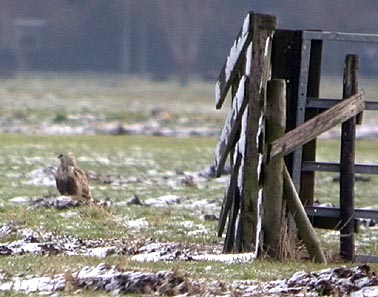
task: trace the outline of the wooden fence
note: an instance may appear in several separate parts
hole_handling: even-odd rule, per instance
[[[216,174],[220,175],[227,159],[230,159],[232,171],[225,193],[218,225],[218,235],[222,236],[227,225],[224,252],[254,252],[258,255],[268,255],[274,258],[282,258],[292,255],[298,234],[304,242],[311,258],[319,262],[325,262],[325,258],[309,219],[315,227],[322,227],[316,224],[320,217],[331,219],[334,223],[321,226],[334,229],[337,225],[341,233],[341,255],[348,260],[355,260],[353,233],[355,226],[356,213],[375,218],[378,212],[354,211],[354,173],[355,117],[360,123],[362,112],[367,106],[378,109],[374,102],[365,102],[363,92],[358,92],[358,56],[347,56],[344,77],[344,100],[319,100],[320,71],[322,46],[322,38],[348,38],[341,33],[317,32],[314,36],[305,31],[276,30],[276,17],[249,13],[231,49],[215,87],[215,104],[218,109],[224,104],[227,94],[231,91],[231,106],[216,149]],[[341,174],[340,183],[341,204],[337,214],[328,208],[328,218],[321,209],[313,207],[314,195],[314,170],[316,150],[316,137],[331,128],[343,122],[342,157],[338,170]],[[358,165],[365,170],[370,166]],[[320,168],[324,169],[328,165],[320,164]],[[307,107],[316,105],[317,109]],[[321,111],[317,105],[322,105]],[[375,39],[369,36],[368,40]]]
[[[273,32],[276,27],[276,18],[271,16],[249,13],[245,19],[242,27],[223,68],[215,88],[216,98],[216,107],[221,108],[229,90],[231,89],[232,107],[222,131],[219,143],[216,150],[216,171],[219,176],[228,156],[231,155],[232,173],[225,197],[219,221],[218,232],[219,236],[223,233],[227,216],[228,222],[224,251],[229,252],[234,251],[252,251],[253,245],[258,242],[261,226],[258,215],[262,205],[262,186],[260,180],[262,169],[262,150],[264,138],[264,103],[266,99],[266,87],[269,73],[268,73]],[[257,250],[260,244],[255,244]]]

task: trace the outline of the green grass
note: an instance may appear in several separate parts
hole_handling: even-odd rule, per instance
[[[0,141],[3,153],[0,157],[3,173],[0,178],[2,211],[1,222],[13,221],[20,222],[33,228],[42,228],[68,235],[72,234],[87,238],[122,236],[125,232],[125,228],[121,225],[114,224],[113,219],[122,221],[144,217],[155,223],[147,232],[146,236],[152,235],[157,230],[166,226],[166,237],[176,239],[185,238],[185,232],[178,234],[175,225],[170,226],[167,222],[176,222],[189,216],[194,219],[193,215],[180,209],[173,211],[169,209],[138,207],[101,209],[101,208],[80,207],[76,219],[62,217],[60,211],[41,209],[29,209],[22,206],[15,206],[7,201],[12,198],[22,196],[32,196],[41,197],[50,193],[57,195],[56,187],[36,186],[31,186],[27,184],[28,179],[27,174],[34,170],[50,166],[57,167],[58,163],[57,155],[61,152],[70,151],[77,155],[80,165],[86,170],[103,174],[110,174],[141,181],[123,186],[115,186],[100,184],[92,184],[92,193],[94,198],[100,200],[109,200],[113,202],[120,202],[130,200],[135,193],[143,200],[169,194],[180,195],[189,202],[195,200],[221,198],[222,186],[215,181],[210,181],[203,190],[181,186],[173,188],[165,183],[166,178],[176,175],[175,170],[196,172],[210,165],[213,159],[212,151],[216,141],[203,138],[178,139],[153,137],[103,136],[90,136],[84,137],[72,136],[66,137],[60,136],[55,137],[12,135],[0,135]]]

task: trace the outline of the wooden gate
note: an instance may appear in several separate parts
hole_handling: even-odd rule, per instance
[[[270,202],[263,204],[263,188],[271,186],[264,184],[264,176],[269,176],[269,162],[273,159],[285,156],[285,162],[297,191],[312,223],[316,227],[331,229],[339,229],[341,233],[341,255],[347,260],[355,260],[353,233],[357,219],[364,218],[378,219],[378,211],[354,209],[354,173],[378,174],[378,165],[354,164],[355,119],[357,114],[357,123],[361,123],[362,110],[378,110],[378,102],[364,102],[363,92],[358,92],[358,57],[352,56],[347,57],[344,77],[349,83],[344,85],[344,100],[340,99],[319,98],[319,93],[323,40],[370,42],[378,43],[378,35],[354,34],[308,31],[276,30],[276,21],[274,17],[249,13],[224,65],[215,88],[216,100],[216,107],[221,109],[228,91],[232,90],[232,107],[225,124],[216,151],[216,169],[219,176],[228,156],[230,157],[232,172],[223,203],[218,226],[218,235],[221,236],[228,220],[224,252],[240,251],[251,251],[254,244],[256,256],[263,247],[261,242],[262,206],[266,207]],[[286,93],[286,134],[273,140],[265,135],[265,121],[267,117],[267,84],[270,79],[279,79],[283,82]],[[314,206],[314,171],[329,171],[340,172],[341,208],[322,208]],[[349,157],[343,157],[341,164],[315,162],[316,137],[328,129],[343,122],[342,154]],[[373,257],[358,256],[356,260],[369,261],[378,260]]]
[[[316,140],[296,149],[286,160],[291,172],[294,183],[309,216],[314,226],[320,228],[341,230],[340,241],[341,255],[349,260],[376,262],[378,258],[354,254],[354,244],[353,235],[358,219],[378,219],[378,211],[361,209],[354,209],[354,174],[378,174],[378,165],[354,164],[354,124],[349,121],[349,124],[343,124],[342,131],[340,163],[315,162],[316,150]],[[313,117],[320,112],[330,108],[343,99],[319,98],[319,91],[321,71],[323,41],[338,41],[342,47],[342,41],[378,44],[378,35],[333,32],[277,30],[274,36],[272,58],[272,77],[285,79],[288,83],[288,105],[290,116],[287,123],[289,130],[299,126]],[[327,208],[314,206],[315,171],[340,172],[340,208]],[[358,86],[358,70],[359,66],[358,57],[350,56],[346,58],[345,70],[350,70],[344,74],[344,81],[347,75],[353,82],[348,86],[344,86],[344,93],[348,98],[348,91],[357,92]],[[365,101],[365,110],[378,110],[378,101]],[[361,124],[362,114],[357,117],[357,124]]]

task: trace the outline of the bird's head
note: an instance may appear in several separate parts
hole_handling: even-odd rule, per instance
[[[76,166],[76,161],[73,155],[71,154],[73,153],[68,153],[67,155],[63,154],[59,154],[58,158],[60,159],[61,163],[61,164],[69,166]]]

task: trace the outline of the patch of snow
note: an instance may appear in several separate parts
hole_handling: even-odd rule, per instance
[[[243,191],[243,181],[244,175],[243,177],[244,167],[244,162],[246,146],[246,133],[248,121],[248,113],[249,113],[248,109],[246,109],[243,114],[241,125],[241,130],[240,135],[241,135],[237,143],[237,147],[236,151],[240,154],[241,154],[241,162],[238,174],[237,186],[239,190],[239,191]]]
[[[127,221],[126,224],[129,228],[142,229],[148,228],[149,224],[148,221],[143,218],[138,218],[140,219],[131,220]]]
[[[188,229],[193,227],[194,226],[194,222],[192,221],[187,220],[187,221],[178,222],[180,223],[178,225]]]
[[[200,235],[204,235],[209,234],[209,231],[205,228],[202,229],[190,231],[188,233],[189,236],[195,236],[193,237]]]
[[[244,101],[245,99],[245,88],[246,76],[243,76],[240,80],[236,94],[232,104],[232,108],[228,114],[225,124],[221,132],[220,138],[215,152],[216,158],[216,162],[218,165],[221,158],[221,149],[228,146],[229,138],[230,134],[231,134],[233,129],[235,129],[235,123],[241,115],[242,110],[246,105]]]
[[[17,230],[15,226],[11,223],[7,224],[0,226],[0,239],[4,238],[9,235],[16,232]]]
[[[219,103],[221,96],[221,88],[220,81],[218,80],[215,85],[215,105],[217,106]]]
[[[246,134],[248,121],[248,117],[249,113],[248,109],[245,109],[245,111],[243,113],[241,124],[241,136],[238,143],[238,150],[241,155],[242,153],[243,159],[245,156],[246,138]]]
[[[247,15],[244,20],[243,23],[242,35],[248,34],[249,33],[250,23],[251,22],[250,18],[250,14],[247,14]]]
[[[203,209],[201,210],[210,209],[216,209],[218,205],[216,200],[212,201],[211,201],[204,199],[203,200],[191,201],[189,208],[194,209]]]
[[[372,286],[370,287],[365,287],[355,292],[352,292],[350,295],[350,297],[374,297],[378,296],[378,286]]]
[[[169,205],[178,204],[182,203],[181,202],[182,197],[175,195],[164,195],[157,198],[155,198],[147,199],[145,202],[146,205],[150,206],[161,207],[165,207]]]
[[[260,139],[264,138],[262,136],[264,132],[265,126],[264,116],[262,112],[259,119],[258,130],[256,136],[256,147],[259,148],[263,145],[260,143]],[[261,179],[261,178],[263,162],[264,157],[262,153],[259,153],[259,157],[257,167],[257,176],[260,181]]]
[[[258,154],[259,160],[258,158],[257,171],[257,176],[260,181],[261,178],[263,161],[264,157],[263,154]]]
[[[260,145],[259,141],[260,141],[261,134],[263,133],[265,123],[264,122],[264,116],[262,112],[261,113],[259,118],[258,129],[258,130],[256,134],[256,147],[259,147]]]
[[[72,281],[73,288],[83,288],[97,291],[102,290],[107,292],[111,292],[116,295],[129,293],[142,294],[151,294],[151,292],[156,292],[156,295],[167,295],[168,290],[177,286],[178,291],[181,287],[185,289],[185,279],[177,275],[171,271],[161,271],[156,273],[148,272],[126,272],[121,270],[116,267],[102,263],[95,267],[85,267],[79,271],[71,274],[67,281],[67,275],[62,274],[58,274],[51,277],[37,277],[33,276],[19,277],[14,277],[4,282],[0,283],[0,291],[13,291],[27,293],[47,292],[62,291],[66,289],[67,283]]]
[[[237,190],[238,190],[240,194],[244,191],[244,182],[243,184],[244,176],[243,174],[244,170],[244,159],[242,159],[240,165],[238,173],[237,186]]]
[[[7,246],[12,252],[12,254],[21,255],[27,253],[38,255],[40,255],[44,254],[44,250],[40,243],[29,242],[25,242],[25,240],[19,240],[14,242],[13,242]]]
[[[266,58],[268,56],[271,42],[271,37],[268,37],[266,40],[265,44],[264,57]]]
[[[26,177],[30,179],[30,180],[26,182],[26,183],[30,185],[43,186],[47,186],[47,187],[56,185],[54,174],[55,172],[55,168],[51,167],[46,167],[48,168],[42,168],[34,170],[26,174]]]
[[[362,265],[354,268],[342,267],[312,272],[296,272],[291,278],[266,282],[258,282],[249,280],[243,281],[229,281],[225,278],[226,283],[218,281],[211,281],[207,280],[199,281],[177,275],[172,271],[147,272],[133,271],[125,271],[104,263],[94,266],[88,266],[70,274],[58,274],[50,276],[34,276],[28,275],[9,278],[5,275],[0,275],[0,292],[11,291],[27,293],[51,293],[65,290],[69,284],[74,284],[74,289],[84,288],[88,290],[105,291],[113,295],[130,294],[168,295],[167,293],[177,292],[181,294],[204,295],[218,295],[221,284],[225,287],[221,295],[236,293],[241,296],[350,296],[354,297],[367,296],[378,296],[377,276],[373,273],[368,265]],[[256,258],[254,253],[232,254],[207,254],[191,256],[187,256],[184,251],[179,252],[176,247],[169,244],[151,244],[146,246],[160,249],[150,251],[150,255],[144,254],[140,257],[134,257],[142,261],[160,261],[184,258],[191,261],[216,261],[228,264],[237,263],[251,263]],[[209,265],[203,269],[209,271],[213,268]],[[197,291],[192,290],[197,287]],[[160,250],[165,247],[164,251]]]
[[[69,211],[65,212],[59,213],[60,216],[64,218],[76,218],[80,216],[81,215],[77,212],[73,211]]]
[[[256,237],[255,254],[257,254],[260,246],[260,241],[262,226],[263,208],[263,190],[264,189],[260,188],[258,193],[257,210],[257,222],[256,233]]]
[[[90,162],[97,163],[103,165],[107,165],[111,164],[111,162],[108,157],[100,156],[101,155],[98,155],[90,157],[86,156],[81,156],[76,159],[81,163],[86,162]]]
[[[91,132],[90,127],[82,126],[78,126],[74,127],[66,125],[55,125],[50,123],[46,123],[46,125],[40,126],[38,132],[47,135],[79,135],[84,134],[93,135],[95,131]]]
[[[116,247],[110,246],[108,247],[99,247],[93,248],[88,250],[87,255],[90,256],[100,258],[105,258],[112,254],[114,254],[116,250]]]
[[[241,253],[239,254],[209,254],[197,255],[193,256],[193,259],[197,261],[206,261],[221,262],[229,264],[238,263],[244,263],[253,262],[256,258],[256,254],[254,253]]]
[[[253,42],[251,41],[247,49],[246,54],[245,72],[246,75],[249,76],[251,75],[252,66],[252,62],[253,56],[252,57],[253,49]]]
[[[0,291],[14,291],[18,292],[20,291],[28,293],[40,292],[44,292],[63,291],[65,287],[65,279],[64,275],[60,274],[53,277],[54,278],[46,277],[33,277],[27,278],[15,277],[8,281],[0,284]]]
[[[155,252],[138,254],[131,257],[132,262],[133,261],[140,262],[158,262],[162,260],[161,257],[161,253],[158,251]]]
[[[243,102],[245,98],[245,87],[246,77],[245,75],[240,79],[236,95],[234,101],[233,99],[233,104],[232,108],[236,114],[239,114],[243,105]],[[235,115],[234,116],[235,118]]]
[[[229,80],[231,75],[240,56],[242,50],[248,38],[249,32],[250,21],[250,17],[249,14],[248,14],[243,23],[243,30],[242,28],[241,36],[236,40],[235,40],[233,45],[230,50],[230,52],[228,56],[226,61],[225,74],[225,80],[227,81]]]
[[[11,202],[15,204],[29,204],[36,198],[31,197],[21,196],[17,197],[16,197],[9,199],[9,202]]]

